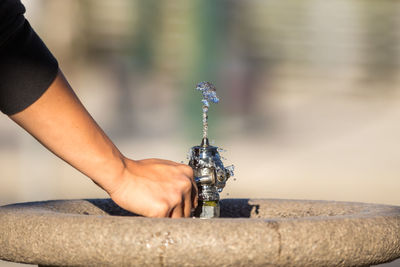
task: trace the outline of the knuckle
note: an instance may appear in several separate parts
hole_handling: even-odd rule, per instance
[[[176,206],[180,204],[182,201],[182,194],[181,196],[180,192],[176,191],[172,194],[171,193],[170,200],[172,204],[172,206]]]
[[[192,167],[191,167],[188,165],[183,165],[184,169],[188,171],[193,171]]]
[[[195,192],[198,192],[198,186],[196,182],[193,182],[192,184],[192,188],[193,188]]]
[[[150,213],[150,217],[165,217],[167,214],[170,208],[168,204],[164,201],[160,201],[156,203],[154,203],[154,207]]]
[[[187,179],[183,179],[181,182],[181,185],[180,186],[182,191],[186,193],[189,191],[191,191],[192,187],[192,183],[189,179],[185,178]]]
[[[181,165],[181,168],[183,172],[193,175],[193,170],[190,166],[186,165],[182,164],[184,165]]]

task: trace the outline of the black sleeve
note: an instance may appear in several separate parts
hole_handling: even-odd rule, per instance
[[[44,93],[54,80],[58,72],[58,64],[56,60],[37,34],[33,30],[28,22],[23,16],[25,9],[19,0],[0,0],[0,110],[7,115],[11,115],[23,110],[33,103]]]

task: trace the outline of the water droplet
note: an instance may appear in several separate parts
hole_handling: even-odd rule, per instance
[[[234,172],[235,168],[234,165],[231,165],[224,168],[229,172],[230,176],[234,176]]]
[[[188,160],[192,158],[193,154],[193,152],[192,147],[188,152],[186,156],[186,160],[187,158]]]

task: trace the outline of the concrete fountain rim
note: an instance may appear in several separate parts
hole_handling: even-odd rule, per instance
[[[0,207],[0,259],[19,262],[43,265],[75,266],[94,265],[121,266],[205,266],[209,265],[238,266],[260,265],[283,266],[361,266],[389,261],[400,257],[400,207],[387,205],[350,202],[262,199],[228,199],[221,201],[221,214],[227,218],[209,220],[191,219],[155,219],[132,216],[118,207],[110,199],[90,199],[86,200],[59,200],[13,204]]]

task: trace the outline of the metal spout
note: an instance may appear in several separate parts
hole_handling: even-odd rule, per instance
[[[202,139],[201,144],[200,146],[203,147],[208,147],[209,146],[209,142],[208,137],[207,139],[206,137]]]
[[[195,146],[191,148],[191,153],[189,162],[189,166],[191,166],[194,172],[194,176],[199,190],[199,204],[193,215],[200,218],[215,218],[219,217],[219,201],[220,197],[219,194],[225,186],[226,182],[233,173],[233,172],[225,168],[222,162],[218,151],[218,147],[210,146],[207,138],[203,138],[200,146]]]

